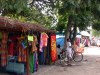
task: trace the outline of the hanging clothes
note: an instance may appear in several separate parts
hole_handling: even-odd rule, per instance
[[[24,49],[21,47],[19,48],[18,57],[18,61],[21,62],[26,62],[26,49]]]
[[[47,47],[43,47],[44,53],[44,64],[46,64],[47,54]]]
[[[41,33],[40,42],[40,52],[43,52],[43,49],[42,48],[47,46],[48,39],[48,35],[45,33]]]
[[[51,43],[50,39],[49,37],[48,42],[46,50],[47,48],[46,52],[47,50],[46,60],[46,64],[50,65],[51,61],[51,53],[50,55],[51,51],[50,41]],[[50,35],[49,36],[50,38]]]
[[[27,52],[26,49],[27,51],[26,46],[27,48],[26,44],[27,46],[26,42],[24,46],[22,45],[23,43],[23,39],[19,39],[18,48],[18,61],[21,62],[26,62],[27,57],[26,59],[26,53]]]
[[[8,34],[4,32],[2,32],[2,36],[1,49],[1,53],[2,51],[1,56],[1,65],[2,67],[6,66],[7,62],[7,52],[8,54],[7,49],[7,44]]]
[[[26,62],[26,49],[23,49],[22,52],[22,60],[20,61],[25,62]]]
[[[56,36],[57,35],[53,34],[51,36],[51,56],[52,62],[55,62],[57,58],[57,54],[56,45]]]
[[[11,56],[15,55],[14,54],[14,43],[12,41],[8,47],[8,54]]]
[[[28,41],[34,41],[34,40],[33,36],[28,35]]]
[[[48,36],[46,33],[42,33],[42,35],[43,47],[46,47],[47,46]]]
[[[32,73],[37,71],[38,69],[38,63],[37,52],[33,52],[35,53],[31,53],[29,59],[30,64],[29,62],[30,65],[30,72]]]
[[[20,43],[19,41],[18,48],[18,61],[21,62],[21,54],[22,48]]]
[[[29,56],[29,59],[30,71],[32,74],[34,71],[34,56],[32,52]]]
[[[34,40],[32,43],[32,52],[38,51],[37,50],[36,44],[37,45],[38,44],[37,37],[35,35],[33,36]]]
[[[17,50],[17,45],[19,36],[17,36],[13,34],[11,36],[9,33],[8,46],[8,55],[12,56],[16,56],[17,54],[18,48]]]
[[[40,65],[44,65],[45,63],[44,51],[43,49],[43,52],[39,52],[39,63]]]
[[[38,36],[33,35],[33,39],[35,39],[33,41],[29,41],[29,45],[30,53],[30,60],[29,58],[30,66],[30,72],[32,73],[36,71],[37,71],[38,67],[38,62],[37,53],[37,49],[36,45],[38,44],[37,37]]]
[[[34,55],[34,72],[36,72],[38,68],[38,63],[37,52],[35,52]]]
[[[7,54],[6,53],[2,53],[1,56],[1,66],[3,67],[7,65]]]
[[[30,58],[29,60],[30,64],[30,72],[32,73],[36,71],[37,71],[38,67],[38,60],[37,51],[34,52],[29,52],[31,53],[28,55],[30,55],[29,59]],[[30,48],[30,51],[31,51],[32,48],[30,46],[29,50]]]

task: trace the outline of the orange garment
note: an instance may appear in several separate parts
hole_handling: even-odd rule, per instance
[[[7,54],[6,53],[2,53],[1,56],[1,66],[3,66],[1,67],[6,66],[7,62]]]
[[[23,40],[19,39],[18,48],[18,61],[21,62],[26,62],[26,54],[27,56],[26,52],[26,48],[24,49],[21,43],[23,42],[21,41]]]
[[[18,61],[21,62],[21,51],[22,47],[19,45],[18,52]]]
[[[32,43],[32,52],[38,51],[37,50],[36,44],[38,43],[37,38],[36,36],[33,36],[34,41]]]
[[[82,46],[77,46],[76,42],[74,40],[74,50],[77,52],[83,53],[84,51],[84,47]]]
[[[21,45],[19,48],[18,55],[18,61],[21,62],[26,62],[26,49],[23,49]]]

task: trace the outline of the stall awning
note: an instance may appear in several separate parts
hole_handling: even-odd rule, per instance
[[[26,32],[30,30],[42,32],[48,32],[53,33],[54,31],[48,29],[43,26],[44,25],[35,24],[27,22],[21,22],[17,20],[13,20],[6,17],[4,17],[0,16],[0,30],[4,30],[13,31],[22,31]]]

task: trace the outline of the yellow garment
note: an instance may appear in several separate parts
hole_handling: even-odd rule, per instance
[[[33,41],[33,39],[34,41],[33,36],[28,35],[28,41]]]

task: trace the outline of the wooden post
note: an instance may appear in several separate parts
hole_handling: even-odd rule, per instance
[[[27,71],[27,75],[30,75],[29,66],[29,56],[28,49],[25,51],[27,51],[26,54],[27,55],[26,58],[27,60],[26,65]]]

